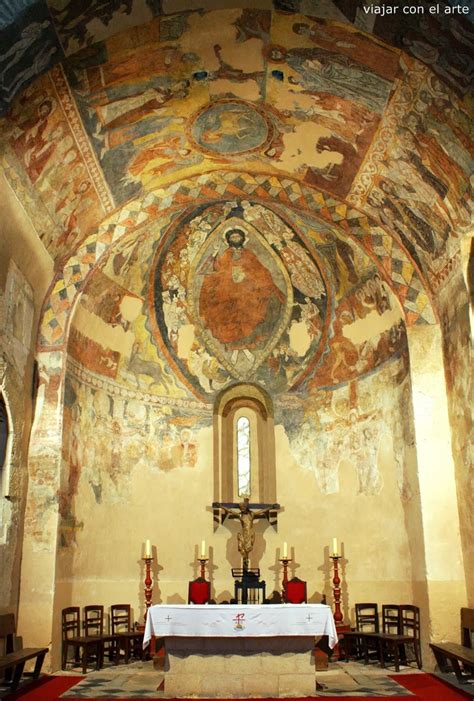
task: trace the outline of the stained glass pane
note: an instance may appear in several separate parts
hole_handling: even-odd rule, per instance
[[[242,416],[237,419],[236,426],[237,464],[238,496],[250,495],[251,484],[250,477],[250,422],[247,417]]]

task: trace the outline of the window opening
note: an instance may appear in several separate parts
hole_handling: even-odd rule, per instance
[[[251,464],[250,421],[246,416],[241,416],[237,419],[236,426],[237,465],[238,497],[250,496],[251,490]]]

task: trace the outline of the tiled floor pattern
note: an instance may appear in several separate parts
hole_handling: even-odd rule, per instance
[[[63,698],[99,698],[116,699],[125,698],[150,699],[163,698],[163,692],[158,690],[163,682],[163,672],[154,668],[152,661],[138,661],[127,665],[111,666],[98,671],[89,672],[86,678],[60,697]]]
[[[63,699],[72,698],[133,698],[150,699],[163,698],[163,691],[159,690],[163,680],[163,672],[153,667],[153,662],[137,662],[90,672],[84,680],[62,695]],[[375,666],[367,666],[354,662],[347,663],[331,663],[328,670],[317,673],[316,678],[321,688],[316,693],[323,698],[347,695],[397,696],[406,695],[408,700],[412,694],[388,676],[390,672]],[[404,672],[414,673],[414,668],[402,668],[400,675]]]

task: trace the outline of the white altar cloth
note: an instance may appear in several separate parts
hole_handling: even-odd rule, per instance
[[[156,605],[149,608],[147,615],[143,644],[145,648],[149,643],[152,636],[161,637],[263,637],[286,636],[318,636],[327,635],[330,648],[334,648],[338,639],[333,615],[330,607],[322,604],[310,604],[222,605]]]

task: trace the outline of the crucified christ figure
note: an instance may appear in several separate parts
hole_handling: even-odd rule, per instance
[[[280,508],[278,504],[270,505],[263,509],[256,511],[251,510],[249,504],[249,499],[245,498],[239,505],[239,510],[234,510],[223,507],[222,508],[227,514],[238,517],[240,521],[242,530],[237,534],[238,544],[238,549],[243,559],[244,568],[248,568],[249,555],[253,548],[255,537],[255,533],[253,525],[254,518],[268,514],[271,510]]]

